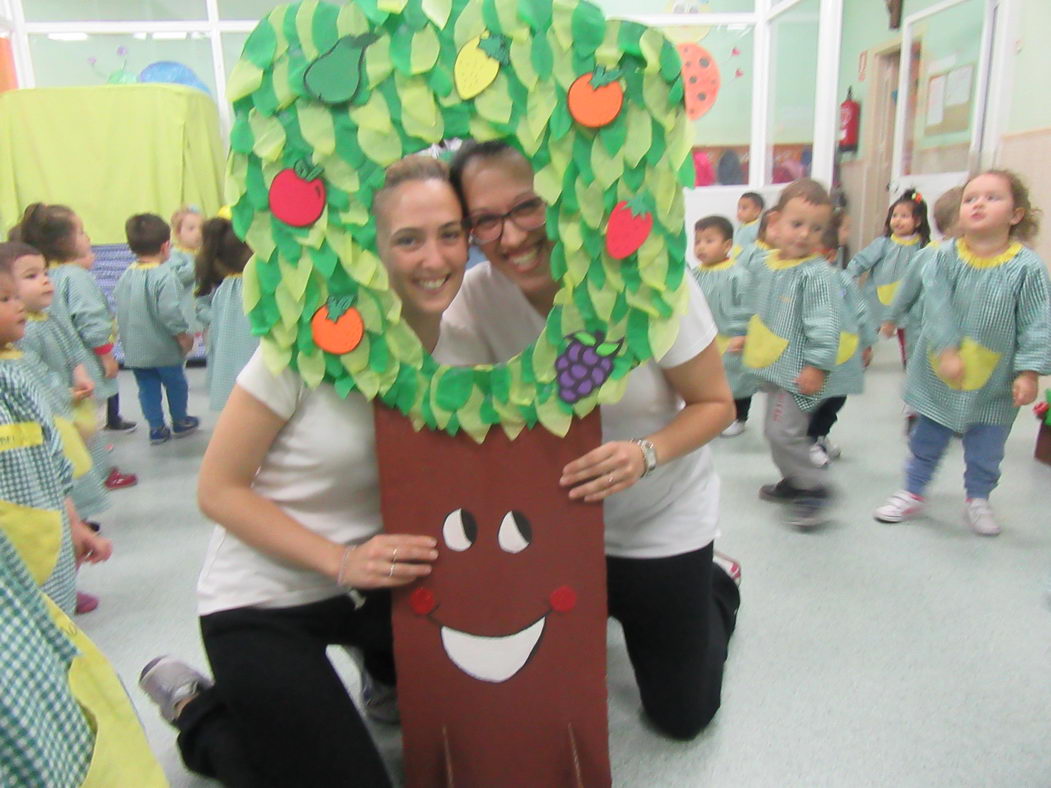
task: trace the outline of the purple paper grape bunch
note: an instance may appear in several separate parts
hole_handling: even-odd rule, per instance
[[[566,337],[568,343],[565,349],[558,357],[555,362],[560,399],[569,404],[573,404],[591,394],[605,383],[613,372],[613,360],[623,342],[606,342],[604,333],[600,331],[592,333],[580,331]]]

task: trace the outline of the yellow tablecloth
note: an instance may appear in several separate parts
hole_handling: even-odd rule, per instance
[[[209,216],[221,207],[225,151],[220,137],[217,107],[211,98],[197,89],[174,85],[144,84],[18,90],[0,94],[0,227],[5,232],[18,221],[26,205],[39,201],[70,205],[82,218],[94,244],[125,242],[124,223],[134,213],[153,212],[167,219],[182,203],[196,204]]]

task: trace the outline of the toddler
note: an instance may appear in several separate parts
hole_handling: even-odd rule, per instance
[[[746,192],[739,198],[736,214],[739,225],[734,235],[734,244],[738,249],[738,253],[756,241],[758,229],[758,221],[765,207],[765,202],[761,195],[755,192]]]
[[[964,444],[966,502],[963,520],[978,535],[994,536],[1002,532],[988,501],[998,482],[1005,444],[1019,408],[1035,401],[1039,374],[1051,374],[1051,285],[1045,263],[1022,243],[1036,234],[1037,222],[1027,189],[1013,172],[992,169],[970,179],[964,187],[959,215],[960,239],[942,246],[927,264],[923,275],[924,321],[906,376],[905,401],[919,415],[910,436],[904,488],[890,497],[873,515],[879,522],[896,523],[915,517],[925,508],[925,491],[953,435],[961,435]]]
[[[733,245],[733,228],[728,220],[720,216],[708,216],[698,221],[695,226],[694,253],[701,265],[692,272],[704,292],[718,330],[717,342],[735,401],[736,414],[734,422],[721,433],[725,437],[733,437],[741,434],[745,428],[757,382],[743,367],[741,357],[750,314],[747,302],[748,272],[736,257],[730,256]]]
[[[153,214],[138,214],[127,220],[125,227],[129,246],[138,258],[121,276],[114,291],[118,314],[118,324],[125,355],[125,366],[131,369],[138,384],[140,405],[149,425],[149,438],[152,445],[187,436],[197,429],[200,420],[187,414],[188,387],[182,361],[192,347],[193,340],[181,301],[181,287],[174,273],[166,263],[170,253],[170,229],[163,219]],[[172,424],[171,429],[166,425],[161,401],[162,385],[166,393]]]

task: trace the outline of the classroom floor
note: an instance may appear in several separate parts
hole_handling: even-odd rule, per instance
[[[930,494],[929,516],[913,523],[894,526],[875,524],[870,511],[898,487],[905,450],[896,347],[884,343],[869,374],[867,393],[849,401],[832,436],[844,450],[831,475],[840,492],[836,523],[810,533],[796,532],[780,525],[775,507],[756,498],[759,484],[777,479],[761,435],[762,399],[746,434],[714,446],[723,484],[721,549],[743,563],[742,607],[726,670],[722,709],[707,730],[692,744],[662,740],[643,723],[626,653],[616,623],[609,629],[610,754],[617,786],[1051,786],[1051,614],[1047,594],[1051,546],[1051,468],[1031,459],[1037,424],[1028,409],[1021,413],[1008,443],[1004,482],[993,500],[1006,531],[997,539],[975,537],[962,523],[961,450],[956,441]],[[175,747],[175,735],[136,686],[138,671],[151,657],[168,652],[205,667],[196,627],[194,586],[211,528],[195,507],[195,476],[215,415],[207,412],[203,369],[190,369],[192,413],[203,417],[200,435],[150,448],[129,373],[121,373],[124,416],[141,422],[137,433],[115,437],[114,457],[122,469],[139,473],[140,485],[114,493],[103,527],[116,546],[110,563],[82,570],[81,588],[101,595],[101,607],[77,620],[109,656],[131,692],[153,746],[174,787],[215,785],[184,770]],[[401,776],[398,730],[378,727],[375,733],[396,780]],[[356,695],[357,676],[341,652],[335,655]]]

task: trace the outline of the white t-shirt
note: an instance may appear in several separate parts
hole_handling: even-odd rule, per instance
[[[329,383],[311,390],[293,371],[287,369],[275,376],[269,371],[258,349],[236,379],[238,385],[287,422],[276,436],[253,481],[253,490],[275,503],[306,528],[340,544],[361,544],[382,529],[372,404],[356,391],[343,399]],[[318,573],[277,559],[246,544],[220,526],[215,526],[198,583],[198,611],[200,615],[247,606],[273,608],[303,605],[345,593],[335,582]],[[445,363],[469,363],[484,351],[468,333],[444,327],[433,357]]]
[[[705,547],[717,537],[720,483],[712,464],[709,448],[705,446],[661,466],[628,489],[608,497],[604,503],[607,555],[636,558],[668,557]],[[678,366],[694,358],[715,339],[717,329],[702,292],[692,276],[685,276],[690,298],[674,344],[661,359],[644,364],[630,373],[624,397],[616,404],[600,406],[604,441],[628,440],[649,435],[665,426],[684,405],[660,369]],[[488,362],[506,361],[539,337],[546,323],[512,281],[486,262],[468,270],[458,297],[444,315],[443,324],[476,332],[489,351]]]

